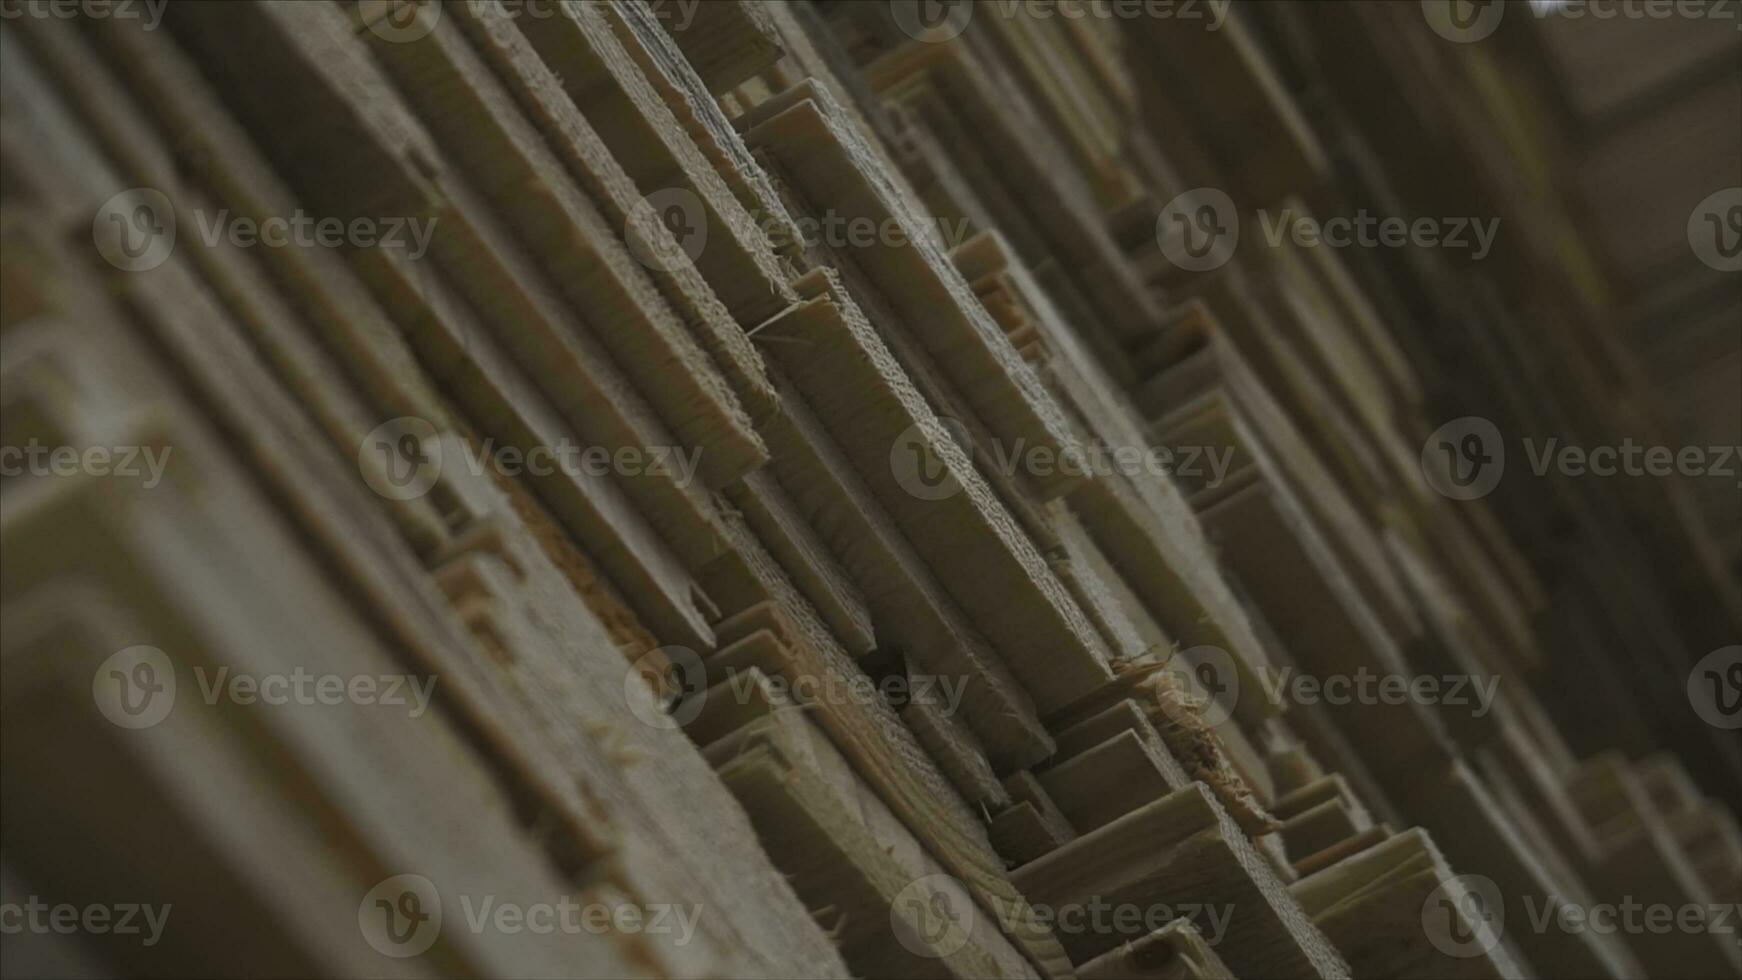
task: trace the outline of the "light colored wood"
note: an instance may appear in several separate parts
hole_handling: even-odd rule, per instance
[[[1236,975],[1346,977],[1350,972],[1339,954],[1316,928],[1213,797],[1197,783],[1132,812],[1015,871],[1017,884],[1035,901],[1056,908],[1091,899],[1146,908],[1187,902],[1234,908],[1218,951]],[[1078,961],[1098,956],[1133,938],[1108,929],[1068,934],[1061,937]]]
[[[766,231],[769,245],[782,263],[789,259],[801,238],[763,169],[754,160],[718,103],[677,46],[643,2],[604,4],[601,10],[628,55],[686,133],[707,164],[733,196],[744,214],[755,216]]]
[[[1088,833],[1178,789],[1184,788],[1191,781],[1175,761],[1139,737],[1137,731],[1125,730],[1104,742],[1040,771],[1037,776],[1048,793],[1079,832]]]
[[[1340,801],[1351,811],[1364,809],[1344,778],[1338,774],[1331,774],[1317,779],[1275,800],[1270,809],[1279,817],[1285,819],[1298,815],[1325,802]]]
[[[966,679],[962,719],[980,739],[996,769],[1006,770],[1032,764],[1053,753],[1053,742],[1038,717],[1032,700],[957,604],[876,499],[837,444],[795,391],[782,383],[783,412],[765,431],[775,457],[771,469],[810,525],[866,596],[877,633],[886,644],[899,648],[916,668],[930,674]]]
[[[1052,527],[1059,544],[1048,553],[1049,564],[1096,628],[1116,662],[1140,655],[1152,642],[1125,612],[1128,592],[1108,566],[1105,558],[1063,501],[1056,501],[1048,506]]]
[[[1388,825],[1381,824],[1344,839],[1329,847],[1315,853],[1306,855],[1294,860],[1294,864],[1297,880],[1305,878],[1348,857],[1366,850],[1393,835]]]
[[[964,799],[985,811],[1000,811],[1010,806],[1011,800],[972,733],[959,723],[945,700],[946,694],[927,683],[930,693],[924,699],[912,700],[898,709],[901,719],[939,766]]]
[[[1404,804],[1432,834],[1435,842],[1455,867],[1477,869],[1495,883],[1510,906],[1530,902],[1542,909],[1553,897],[1563,901],[1578,894],[1579,883],[1560,880],[1551,864],[1533,848],[1525,830],[1507,817],[1499,799],[1465,762],[1460,761],[1411,785]],[[1575,933],[1551,927],[1544,930],[1508,930],[1509,940],[1516,943],[1520,956],[1538,971],[1571,975],[1625,976],[1624,953],[1613,952],[1607,938],[1589,930]],[[1639,953],[1641,944],[1630,936],[1627,944]],[[1612,895],[1631,894],[1624,890],[1609,890]],[[1644,901],[1645,892],[1631,892]],[[1650,961],[1642,955],[1649,971]]]
[[[1077,440],[1052,398],[985,311],[947,257],[940,229],[925,226],[905,194],[874,168],[874,153],[841,116],[842,110],[822,87],[806,83],[772,98],[741,121],[749,146],[769,154],[798,193],[830,213],[898,229],[899,240],[881,240],[871,247],[852,249],[851,259],[936,361],[937,367],[1006,446],[1033,445],[1059,454],[1078,451]],[[1029,474],[1029,483],[1047,499],[1069,489],[1076,477],[1054,470],[1051,475]]]
[[[1014,76],[1021,80],[1023,93],[1042,113],[1049,133],[1059,142],[1083,180],[1094,189],[1096,202],[1102,210],[1113,210],[1139,192],[1124,149],[1126,122],[1135,112],[1134,94],[1121,84],[1127,77],[1122,69],[1098,73],[1087,59],[1081,58],[1071,39],[1090,40],[1107,26],[1086,21],[1015,16],[988,19],[986,36],[996,37]],[[1063,36],[1074,31],[1077,38]]]
[[[911,963],[916,938],[965,975],[1036,977],[1034,969],[1000,933],[996,917],[971,899],[871,788],[810,718],[813,711],[786,698],[758,668],[750,667],[708,689],[700,714],[685,727],[694,739],[708,742],[706,753],[747,808],[770,854],[833,937],[854,971],[873,976],[903,961],[903,975],[930,973],[926,963]],[[760,779],[747,786],[745,771],[764,768],[761,756],[778,763],[786,790],[770,793]],[[944,922],[923,930],[910,918],[931,913],[940,893],[959,931],[951,934]],[[930,938],[962,940],[970,946],[959,954],[931,945]],[[905,936],[891,935],[891,929],[907,929]]]
[[[703,213],[684,217],[705,222],[707,239],[694,260],[741,328],[749,328],[792,302],[786,274],[767,239],[766,228],[779,227],[786,215],[764,199],[748,209],[731,192],[636,61],[636,43],[626,43],[628,20],[640,16],[625,4],[565,4],[555,7],[555,16],[518,18],[515,23],[645,197],[667,190],[687,191]],[[755,357],[735,331],[719,336],[717,351],[751,365]],[[706,112],[696,107],[679,107],[685,114]],[[647,31],[665,33],[656,23]]]
[[[771,357],[792,381],[910,541],[1001,654],[1043,713],[1085,694],[1109,678],[1107,654],[1084,616],[985,484],[946,429],[920,397],[852,301],[831,282],[827,290],[797,306],[761,330]],[[899,480],[891,455],[905,444],[924,451],[926,465],[940,466],[946,497],[923,500]],[[816,112],[808,101],[788,112]]]
[[[1048,839],[1068,841],[1078,836],[1076,830],[1034,773],[1029,770],[1020,770],[1005,777],[1003,784],[1012,799],[1018,803],[1026,803],[1032,808]]]
[[[696,194],[697,214],[684,214],[679,230],[691,232],[696,221],[711,240],[675,240],[658,206],[691,201],[663,192],[678,186],[647,188],[648,174],[631,175],[563,87],[558,71],[546,64],[511,20],[467,6],[463,21],[480,53],[497,67],[498,73],[569,170],[635,251],[682,315],[689,330],[729,380],[752,419],[762,419],[771,408],[772,390],[761,361],[734,317],[742,322],[762,314],[771,300],[759,298],[746,308],[744,297],[760,279],[774,299],[786,299],[782,269],[761,231],[777,225],[771,216],[759,225],[726,193],[663,118],[654,122],[676,147],[686,172],[702,174],[685,188]]]
[[[1056,272],[1084,306],[1083,332],[1103,330],[1118,338],[1144,334],[1157,323],[1157,306],[1112,238],[1086,184],[1068,179],[1074,168],[1059,160],[1060,152],[1047,127],[1027,99],[1008,97],[1022,88],[999,61],[967,44],[912,44],[886,54],[865,68],[869,81],[886,100],[907,105],[943,144],[979,192],[997,202],[997,225],[1010,233],[1022,228],[1029,233],[1013,243],[1025,261],[1035,268],[1046,268],[1049,255],[1057,264]]]
[[[270,368],[250,350],[185,253],[146,275],[116,283],[134,317],[128,330],[151,337],[151,348],[175,359],[173,389],[195,391],[202,409],[225,421],[225,444],[245,461],[245,468],[211,461],[205,474],[188,469],[188,489],[200,496],[196,512],[224,522],[215,541],[188,539],[174,548],[175,560],[210,570],[204,594],[225,594],[227,587],[275,599],[263,623],[282,616],[337,623],[336,614],[298,615],[290,584],[281,594],[259,577],[259,570],[304,568],[343,585],[347,599],[365,610],[369,634],[390,637],[406,658],[437,674],[471,745],[485,761],[490,785],[506,789],[490,806],[538,828],[493,833],[492,838],[538,840],[557,874],[588,868],[608,890],[642,904],[688,896],[723,912],[700,923],[704,939],[661,956],[660,971],[790,969],[845,974],[818,932],[750,935],[734,920],[758,904],[773,914],[792,898],[755,851],[731,847],[735,872],[714,863],[677,870],[688,859],[669,843],[700,832],[687,824],[696,812],[662,799],[700,759],[688,748],[634,722],[623,700],[625,670],[618,649],[500,498],[465,482],[457,467],[451,494],[466,547],[427,557],[442,566],[435,577],[496,589],[497,606],[465,593],[445,600],[406,543],[394,534],[354,468],[335,460]],[[622,725],[627,742],[652,739],[639,753],[659,762],[629,767],[613,754],[631,747],[595,743],[582,718]],[[117,336],[103,340],[100,363],[112,356],[141,378],[149,357]],[[92,210],[118,178],[44,159],[84,183]],[[270,491],[271,512],[236,517],[219,498]],[[144,525],[161,542],[196,525],[167,514]],[[6,105],[19,104],[12,86],[28,62],[7,51]],[[191,431],[177,435],[177,446],[199,460],[206,440]],[[504,640],[512,670],[487,647],[486,634]],[[304,623],[272,627],[275,636],[299,636],[314,627]],[[734,901],[715,888],[732,879],[749,897]],[[258,545],[259,552],[240,564],[219,556]],[[103,297],[109,289],[94,283],[68,296]],[[712,829],[734,836],[732,818],[715,815]],[[334,724],[330,737],[377,741]],[[39,94],[27,103],[47,108],[59,102]],[[529,605],[542,610],[538,628],[524,614]],[[453,842],[436,850],[469,853],[470,847]],[[84,307],[77,319],[96,323],[101,317]],[[78,133],[77,125],[62,122],[63,139]],[[425,810],[431,820],[448,811],[433,804]],[[204,561],[187,558],[188,546],[207,555]],[[561,966],[527,966],[531,972],[560,971]],[[308,537],[303,544],[289,540],[292,528]],[[446,451],[462,449],[450,430]],[[295,558],[311,546],[319,560]],[[279,652],[280,666],[302,661]]]
[[[1464,879],[1455,876],[1424,831],[1412,828],[1301,879],[1290,889],[1346,957],[1355,975],[1397,977],[1518,978],[1533,975],[1511,957],[1503,936],[1517,930],[1490,931],[1494,928],[1468,916],[1475,901]],[[1443,950],[1429,938],[1424,916],[1457,916],[1457,925],[1446,924],[1445,938],[1468,943],[1451,950]]]
[[[1231,716],[1220,720],[1212,727],[1229,765],[1251,792],[1259,804],[1268,808],[1276,796],[1268,769],[1259,752],[1238,720]]]
[[[713,2],[697,4],[688,23],[673,23],[669,16],[664,25],[691,66],[714,94],[722,93],[755,75],[779,59],[784,52],[766,7],[750,0],[717,0]]]
[[[1234,817],[1253,837],[1273,832],[1278,826],[1230,759],[1216,731],[1203,717],[1209,700],[1189,671],[1175,671],[1168,657],[1158,653],[1121,664],[1115,680],[1053,718],[1063,731],[1128,699],[1140,709],[1166,748],[1166,755],[1191,778],[1205,783]]]
[[[930,884],[923,877],[915,878],[883,849],[800,761],[782,754],[770,732],[760,732],[721,766],[722,779],[744,800],[758,828],[817,917],[833,924],[844,956],[859,974],[911,976],[1036,976],[1023,960],[997,959],[957,925],[955,917],[928,918],[936,892],[922,891],[914,901],[912,883]],[[971,900],[950,896],[944,902],[957,902],[964,906]],[[931,936],[942,936],[941,943],[927,943]],[[917,954],[910,951],[915,945],[926,951]]]
[[[392,392],[406,392],[406,399],[382,408],[383,413],[405,413],[444,429],[446,415],[431,389],[435,381],[454,381],[465,411],[502,441],[520,449],[561,444],[564,424],[519,368],[499,351],[461,301],[437,280],[426,279],[412,264],[382,255],[353,275],[327,249],[264,249],[268,259],[291,267],[301,301],[314,305],[307,317],[333,336],[334,351],[349,352],[352,371],[372,381],[377,370],[393,373]],[[543,497],[633,599],[639,612],[672,641],[708,643],[713,637],[692,599],[693,580],[619,488],[582,470],[535,480]],[[109,30],[102,37],[135,86],[151,93],[153,104],[179,122],[199,117],[195,177],[248,205],[256,219],[291,213],[299,206],[181,51],[156,32]],[[401,338],[388,320],[388,312],[430,328]],[[412,360],[417,355],[437,369],[425,386]],[[168,170],[150,173],[153,186],[178,187]],[[459,374],[441,374],[442,366],[464,361]],[[197,201],[197,187],[175,193]],[[367,291],[370,284],[380,291],[380,307]],[[84,65],[79,75],[92,78],[92,69]],[[342,445],[359,446],[361,438]]]
[[[328,935],[353,934],[357,901],[376,880],[407,869],[431,879],[459,912],[457,895],[553,902],[566,893],[581,901],[611,900],[609,882],[627,886],[614,900],[674,902],[707,888],[693,878],[679,891],[679,875],[655,841],[658,805],[639,813],[638,795],[687,764],[672,742],[660,753],[668,761],[637,773],[621,771],[604,746],[585,741],[577,717],[610,717],[599,704],[579,713],[570,705],[556,726],[481,647],[439,600],[422,611],[425,636],[392,652],[368,652],[382,640],[373,616],[350,604],[364,597],[399,595],[386,606],[404,609],[421,580],[402,574],[415,566],[400,543],[385,567],[351,557],[373,552],[359,544],[377,531],[364,519],[337,540],[330,532],[316,535],[321,555],[310,555],[294,535],[297,528],[268,516],[273,505],[184,401],[166,396],[182,386],[155,367],[154,357],[117,332],[99,341],[104,354],[78,358],[92,369],[107,362],[122,366],[122,382],[112,377],[101,381],[111,399],[132,388],[151,400],[138,403],[127,413],[134,418],[157,418],[177,447],[177,477],[137,498],[136,505],[67,515],[111,558],[81,558],[60,519],[38,520],[47,502],[8,492],[5,526],[6,582],[15,589],[59,562],[114,569],[115,577],[142,575],[157,591],[136,593],[157,621],[125,642],[152,641],[171,651],[183,669],[224,666],[258,677],[300,666],[316,675],[436,673],[436,712],[399,736],[392,728],[407,712],[386,704],[372,710],[278,710],[221,704],[208,709],[185,674],[174,718],[151,732],[164,738],[169,757],[185,760],[211,753],[196,785],[142,793],[134,801],[174,797],[210,800],[225,785],[246,789],[230,803],[194,808],[201,821],[242,821],[232,829],[186,829],[184,840],[229,841],[247,853],[282,855],[312,824],[278,822],[313,804],[330,819],[347,813],[352,842],[341,855],[305,862],[316,874],[370,874],[355,884],[348,900],[304,898],[309,907],[297,914],[287,907],[274,921],[296,921]],[[767,968],[772,945],[735,933],[730,921],[738,913],[704,918],[694,946],[657,954],[652,946],[625,953],[659,969]],[[139,298],[149,322],[174,309],[188,324],[189,335],[208,343],[224,332],[208,301],[172,259]],[[458,954],[504,972],[559,971],[578,937],[527,938],[485,931],[476,952]],[[336,497],[317,481],[288,479],[273,489],[305,497],[305,513],[317,528],[338,514],[367,515],[371,509],[358,488]],[[547,614],[563,614],[570,642],[592,651],[579,660],[619,683],[624,669],[615,650],[595,624],[591,633],[558,601],[543,606]],[[272,418],[280,394],[262,377],[245,396],[258,408],[237,412],[250,427],[281,424]],[[293,771],[301,776],[287,799],[257,811],[268,799],[260,774]],[[199,896],[182,907],[191,936],[223,933],[217,922],[193,926],[216,908]],[[533,844],[544,882],[513,881],[523,860],[499,849]],[[539,659],[536,644],[503,621],[500,631],[527,669]],[[297,890],[285,876],[301,873],[287,869],[269,872],[279,886],[254,893],[296,901]],[[827,948],[815,933],[817,959],[802,956],[788,961],[795,968],[829,970]],[[246,643],[226,635],[263,628],[282,640]],[[271,847],[241,843],[251,828],[271,830]],[[337,592],[333,569],[364,586],[355,593]],[[215,606],[189,602],[187,596],[232,595],[233,602]],[[457,869],[477,855],[495,880]],[[407,785],[383,793],[384,773],[406,775]],[[297,641],[300,655],[278,648],[297,636],[320,646],[313,652]],[[461,840],[481,827],[499,825],[485,843]],[[295,437],[272,441],[273,452],[283,455],[300,445]],[[779,890],[744,900],[779,908]],[[452,949],[473,945],[472,933],[454,929]],[[309,913],[331,907],[336,918],[323,928]],[[429,726],[450,712],[458,735]],[[419,801],[420,787],[442,786],[441,798]],[[578,886],[565,876],[581,868],[595,885]],[[235,726],[242,723],[258,736],[234,744]],[[174,894],[182,869],[153,894]],[[548,581],[551,572],[523,565],[533,581]],[[352,864],[359,846],[375,854],[362,867]],[[212,616],[211,609],[249,610],[243,617]],[[597,951],[604,970],[641,968],[611,967],[612,953]],[[267,761],[242,765],[244,756],[268,751]],[[7,691],[31,690],[8,676]],[[262,587],[261,569],[271,569],[271,588]],[[8,777],[27,772],[12,763],[9,750]],[[732,825],[716,821],[714,829],[731,835]],[[388,840],[388,851],[360,842]],[[101,323],[87,307],[83,323]],[[378,964],[362,966],[368,973],[391,968]],[[97,648],[111,653],[119,636]],[[425,777],[416,776],[423,764],[436,767]],[[210,964],[209,946],[196,959]]]
[[[851,581],[771,473],[758,470],[727,489],[726,498],[736,506],[825,621],[848,652],[856,656],[866,655],[877,647],[871,613],[859,588]],[[723,595],[720,601],[730,603],[734,599]]]
[[[230,13],[200,17],[215,29],[254,30],[253,37],[276,36],[290,65],[353,119],[370,142],[342,152],[381,154],[399,165],[395,205],[406,215],[440,215],[439,233],[431,237],[431,251],[486,321],[500,324],[502,338],[523,352],[523,363],[555,400],[564,401],[568,392],[547,373],[560,366],[600,370],[603,350],[585,351],[588,334],[609,351],[640,395],[652,402],[683,445],[706,447],[701,463],[710,487],[719,487],[767,458],[740,403],[651,280],[590,202],[576,196],[543,142],[457,34],[458,29],[440,17],[425,44],[379,47],[383,63],[397,72],[410,70],[405,60],[438,52],[469,60],[474,85],[411,85],[401,89],[424,116],[418,120],[399,99],[373,99],[366,108],[355,103],[366,92],[389,91],[391,84],[333,6],[293,4],[260,8],[258,21]],[[566,248],[594,258],[585,277],[563,267],[539,268],[540,262],[561,263],[562,255],[543,248],[535,260],[514,237],[536,214],[512,211],[498,217],[485,202],[506,181],[517,186],[530,174],[535,186],[549,180],[552,210],[540,209],[544,219],[560,213],[566,220],[548,227],[571,232]],[[469,117],[482,125],[469,139],[434,142],[437,135],[452,137],[450,126]],[[328,183],[320,192],[357,209],[360,190]],[[338,130],[300,134],[344,146]],[[309,166],[280,153],[278,163]],[[384,186],[372,180],[366,191],[381,194]]]
[[[1336,845],[1369,829],[1372,823],[1364,810],[1351,809],[1343,800],[1333,799],[1307,808],[1283,820],[1279,834],[1289,853],[1309,856]]]
[[[1049,355],[1038,321],[1044,309],[1050,311],[1052,303],[995,230],[985,230],[956,246],[951,253],[952,262],[1025,360],[1038,369]]]
[[[1064,845],[1072,839],[1068,826],[1061,827],[1057,821],[1046,821],[1031,801],[1023,800],[1016,803],[994,816],[990,825],[990,835],[993,845],[1009,866],[1018,867]]]
[[[1068,963],[1050,932],[1020,912],[1020,895],[1011,884],[979,818],[953,790],[891,708],[876,696],[854,694],[853,677],[865,681],[838,647],[819,647],[817,628],[800,624],[773,602],[743,610],[717,627],[723,647],[706,659],[709,674],[755,667],[770,676],[781,676],[796,693],[820,692],[809,702],[816,723],[859,774],[943,867],[958,878],[981,906],[998,914],[1000,925],[1044,975],[1068,970]]]
[[[1104,954],[1078,967],[1078,976],[1084,980],[1235,980],[1235,976],[1189,920],[1176,919],[1145,937]]]
[[[513,249],[501,247],[505,233],[458,176],[442,168],[442,188],[464,202],[441,212],[441,234],[433,238],[432,258],[450,248],[460,295],[477,301],[476,310],[527,373],[545,383],[539,385],[584,446],[679,446],[679,441],[658,422],[597,341],[580,329],[547,282]],[[322,126],[316,143],[331,143],[337,155],[384,153],[396,161],[397,184],[385,185],[382,171],[367,185],[373,194],[393,185],[407,195],[423,195],[432,185],[407,162],[414,157],[431,166],[441,159],[420,126],[396,103],[369,103],[369,112],[347,115],[346,100],[371,85],[387,85],[351,39],[318,46],[314,39],[342,29],[316,10],[292,13],[275,6],[241,9],[203,7],[188,25],[197,49],[208,52],[206,29],[257,39],[256,59],[282,56],[282,69],[311,81],[304,99],[322,99],[340,118],[357,118],[360,131],[343,134]],[[628,479],[617,484],[687,564],[711,558],[712,516],[701,488],[665,479]],[[389,306],[423,306],[442,283],[431,284],[395,249],[368,249],[358,264],[376,278]],[[281,144],[273,147],[275,164],[301,167],[293,174],[302,193],[320,193],[309,205],[330,208],[342,185],[313,180]],[[451,339],[448,346],[437,345],[450,364],[465,364],[463,339]],[[409,214],[427,214],[427,206],[418,200],[400,200]],[[283,33],[279,16],[309,28]],[[598,542],[602,552],[614,552],[608,540]]]
[[[1141,740],[1159,753],[1166,753],[1165,745],[1139,703],[1131,698],[1124,698],[1099,711],[1060,729],[1056,734],[1059,759],[1066,759],[1098,746],[1126,731],[1135,732]]]
[[[1162,480],[1128,480],[1121,474],[1113,474],[1087,483],[1068,500],[1073,512],[1124,584],[1175,642],[1190,646],[1211,646],[1227,651],[1240,675],[1242,695],[1235,709],[1242,719],[1256,722],[1275,714],[1281,707],[1263,669],[1271,663],[1238,601],[1216,573],[1211,548],[1176,487]],[[1128,422],[1114,431],[1100,430],[1108,445],[1141,447],[1148,444]],[[1088,384],[1088,378],[1076,378],[1071,385]],[[1079,390],[1084,398],[1091,397],[1085,387]]]

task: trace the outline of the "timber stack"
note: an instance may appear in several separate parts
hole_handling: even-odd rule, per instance
[[[1741,977],[1738,707],[1742,689],[1742,530],[1737,497],[1687,475],[1607,480],[1532,472],[1525,442],[1682,444],[1735,428],[1742,290],[1724,234],[1742,248],[1739,126],[1686,125],[1683,177],[1642,159],[1638,113],[1593,138],[1556,65],[1600,49],[1518,12],[1491,37],[1430,4],[383,0],[63,5],[6,0],[0,31],[0,357],[8,470],[0,489],[7,975],[1229,978]],[[1648,253],[1554,181],[1594,159],[1638,162],[1676,245]],[[1687,71],[1637,83],[1632,102],[1737,93],[1739,34],[1703,23]],[[1336,247],[1332,230],[1359,214],[1441,223],[1441,241]],[[1701,350],[1698,383],[1664,377]]]

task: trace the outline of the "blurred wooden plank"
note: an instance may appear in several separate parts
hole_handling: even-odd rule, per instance
[[[1237,975],[1272,976],[1349,977],[1344,960],[1316,928],[1206,789],[1194,784],[1128,814],[1015,871],[1016,883],[1034,900],[1056,909],[1092,898],[1115,906],[1129,904],[1143,909],[1192,903],[1194,907],[1234,908],[1218,951]],[[1116,928],[1105,928],[1062,936],[1072,955],[1080,961],[1099,956],[1138,936],[1121,936]]]

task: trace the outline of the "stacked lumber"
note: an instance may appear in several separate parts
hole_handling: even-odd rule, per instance
[[[1326,249],[1254,247],[1214,272],[1173,267],[1154,221],[1163,201],[1203,184],[1304,217],[1342,203],[1343,129],[1303,104],[1266,19],[1243,12],[1203,37],[1069,3],[1070,17],[982,2],[929,26],[903,3],[605,0],[574,3],[268,1],[172,5],[156,20],[22,15],[0,21],[3,446],[142,451],[167,463],[153,479],[33,470],[0,483],[5,901],[164,907],[161,942],[98,929],[8,937],[7,970],[158,975],[1301,978],[1735,975],[1742,963],[1726,936],[1533,929],[1527,906],[1734,904],[1742,847],[1735,814],[1670,751],[1630,759],[1567,744],[1545,676],[1543,571],[1492,513],[1433,495],[1419,457],[1430,404],[1417,351],[1399,339],[1393,281]],[[1479,698],[1314,699],[1302,685],[1456,677]],[[294,216],[340,228],[336,243],[237,236]],[[274,702],[258,694],[295,675],[334,695]],[[420,238],[365,243],[350,230],[382,221]]]

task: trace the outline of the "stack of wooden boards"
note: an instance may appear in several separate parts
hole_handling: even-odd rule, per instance
[[[1737,953],[1717,934],[1636,937],[1490,926],[1476,879],[1505,902],[1732,902],[1742,851],[1733,815],[1697,790],[1673,758],[1576,760],[1532,696],[1534,580],[1494,525],[1429,493],[1409,444],[1421,407],[1410,369],[1349,271],[1325,250],[1267,253],[1194,278],[1161,268],[1140,217],[1180,188],[1166,135],[1143,129],[1119,26],[1091,18],[1033,18],[983,7],[958,37],[908,34],[891,4],[332,2],[175,5],[155,30],[121,19],[8,19],[0,30],[5,445],[169,446],[173,461],[158,485],[98,476],[7,478],[0,500],[6,878],[60,901],[173,903],[161,944],[104,934],[30,944],[16,962],[164,974],[1155,978],[1725,975]],[[218,672],[426,678],[427,713],[368,704],[265,706],[197,697],[196,679]],[[428,249],[250,245],[206,228],[297,215],[426,224]],[[161,651],[181,686],[165,719],[138,729],[115,726],[90,703],[112,655],[141,644]],[[1289,696],[1291,675],[1491,679],[1477,710],[1437,702],[1317,704]],[[484,903],[696,911],[694,933],[639,927],[529,931],[473,914]],[[133,188],[155,190],[180,240],[149,268],[117,268],[105,216]],[[1299,147],[1238,178],[1317,195],[1323,154]],[[604,452],[612,467],[514,465],[567,445]],[[384,939],[369,927],[381,899],[423,915]],[[1219,466],[1150,468],[1119,462],[1191,449]],[[1234,25],[1236,73],[1264,68]],[[1258,88],[1301,141],[1284,94]]]

